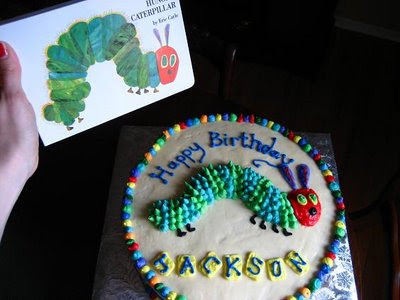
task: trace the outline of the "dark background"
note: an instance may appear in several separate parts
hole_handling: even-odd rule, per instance
[[[349,211],[356,211],[376,201],[386,184],[399,168],[399,120],[400,46],[397,42],[335,27],[336,1],[248,1],[245,8],[242,1],[181,1],[191,53],[196,82],[193,88],[75,136],[45,148],[41,144],[39,168],[27,184],[10,217],[0,247],[0,299],[85,299],[90,298],[115,152],[120,128],[124,125],[157,125],[168,126],[182,120],[203,114],[228,111],[250,113],[266,117],[299,131],[331,133],[342,188]],[[390,265],[386,229],[379,209],[374,209],[364,222],[349,223],[351,243],[360,299],[383,299],[388,297]],[[4,20],[51,6],[64,1],[14,1],[2,6],[0,18]],[[236,45],[237,53],[233,71],[229,97],[221,93],[221,85],[226,87],[225,66],[226,50],[232,45]]]

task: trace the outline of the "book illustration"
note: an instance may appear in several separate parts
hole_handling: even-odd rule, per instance
[[[157,51],[143,52],[140,47],[140,42],[136,35],[136,29],[134,25],[127,22],[126,18],[119,14],[109,14],[102,17],[96,17],[87,22],[78,22],[72,25],[67,32],[61,34],[56,43],[47,48],[47,60],[46,65],[49,72],[49,78],[47,84],[51,101],[42,107],[44,119],[65,125],[68,130],[73,130],[71,126],[77,120],[81,123],[80,113],[85,110],[85,99],[89,96],[91,89],[90,83],[86,81],[88,68],[97,62],[101,62],[113,60],[116,66],[116,73],[122,77],[125,83],[129,88],[128,93],[134,93],[133,88],[136,88],[136,94],[148,93],[151,87],[154,93],[158,92],[157,86],[168,84],[175,80],[179,66],[179,59],[176,50],[168,45],[169,33],[169,23],[165,28],[166,45],[162,46],[162,40],[157,29],[152,30],[161,46]]]

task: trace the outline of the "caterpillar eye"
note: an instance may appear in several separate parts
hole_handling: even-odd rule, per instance
[[[168,65],[168,59],[166,55],[162,55],[161,60],[161,66],[162,68],[166,68]]]
[[[176,55],[174,54],[173,53],[170,57],[170,67],[173,67],[175,65],[176,61]]]
[[[308,196],[312,203],[315,205],[318,203],[318,199],[316,195],[315,194],[311,194]]]
[[[305,205],[307,204],[307,199],[304,195],[300,194],[298,195],[297,196],[297,200],[299,204],[304,206]]]

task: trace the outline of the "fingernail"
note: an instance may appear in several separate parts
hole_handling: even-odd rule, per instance
[[[7,57],[8,55],[6,44],[2,42],[0,42],[0,59]]]

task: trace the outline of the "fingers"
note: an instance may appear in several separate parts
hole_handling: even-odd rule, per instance
[[[17,56],[13,48],[8,44],[4,42],[0,42],[0,92],[5,94],[12,95],[21,92],[21,69],[19,61]]]

